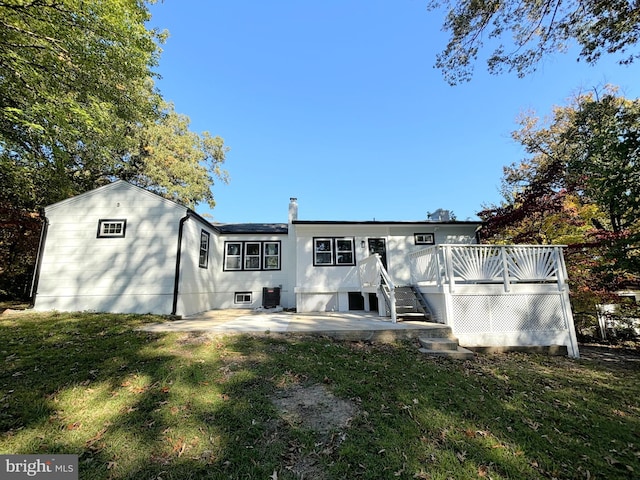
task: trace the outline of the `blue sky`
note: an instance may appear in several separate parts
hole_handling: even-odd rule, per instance
[[[537,72],[521,80],[515,74],[487,75],[484,63],[478,63],[472,82],[450,87],[434,65],[436,54],[444,48],[448,37],[441,30],[443,13],[427,11],[425,0],[327,0],[319,2],[296,0],[253,1],[165,0],[151,7],[153,17],[148,26],[170,31],[160,59],[158,88],[179,112],[190,117],[192,130],[222,136],[230,149],[225,166],[230,176],[230,184],[215,183],[213,191],[217,204],[213,210],[201,205],[196,210],[220,222],[286,222],[289,197],[298,197],[300,220],[424,220],[429,212],[441,208],[452,210],[459,220],[474,220],[483,204],[500,202],[499,187],[503,167],[521,159],[525,153],[510,137],[520,113],[532,109],[542,116],[549,114],[553,105],[562,105],[573,93],[609,83],[618,85],[625,97],[638,98],[640,65],[621,67],[609,58],[592,67],[575,61],[575,54],[557,54],[540,65]]]

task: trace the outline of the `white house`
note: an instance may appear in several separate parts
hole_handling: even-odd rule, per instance
[[[209,222],[190,209],[121,180],[47,207],[38,264],[34,280],[34,310],[81,311],[85,310],[130,313],[154,313],[184,316],[212,309],[280,306],[301,312],[365,310],[396,318],[410,311],[423,313],[433,321],[446,323],[467,346],[576,344],[561,247],[478,245],[479,221],[311,221],[298,219],[297,199],[290,200],[287,224],[219,224]]]

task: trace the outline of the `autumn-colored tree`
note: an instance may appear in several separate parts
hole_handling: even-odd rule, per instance
[[[520,119],[520,129],[513,133],[514,139],[524,146],[529,157],[505,168],[502,191],[504,199],[501,204],[487,207],[478,215],[487,222],[485,238],[489,241],[503,241],[567,244],[567,262],[574,291],[609,292],[640,281],[640,162],[640,102],[619,97],[613,87],[606,87],[603,91],[577,95],[567,106],[555,108],[551,117],[543,122],[529,113]]]

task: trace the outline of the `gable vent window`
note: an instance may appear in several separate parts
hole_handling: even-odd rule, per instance
[[[98,238],[121,238],[125,237],[126,225],[126,219],[100,219],[99,221],[97,235]]]
[[[434,245],[435,243],[434,238],[434,234],[432,233],[416,233],[414,234],[415,244],[418,245]]]
[[[204,268],[208,268],[209,249],[210,241],[210,234],[202,229],[201,234],[199,256],[199,267]]]

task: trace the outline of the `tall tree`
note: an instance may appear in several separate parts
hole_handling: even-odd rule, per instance
[[[87,164],[114,162],[113,152],[124,151],[127,145],[128,133],[158,114],[159,94],[152,89],[152,67],[156,66],[164,34],[145,28],[145,22],[151,18],[144,1],[135,0],[0,0],[0,151],[2,155],[3,170],[20,169],[13,177],[29,181],[15,187],[32,187],[30,199],[21,194],[21,200],[29,200],[25,206],[32,208],[56,201],[95,185],[96,180]]]
[[[474,64],[485,41],[496,46],[486,61],[490,73],[499,73],[504,70],[515,71],[521,77],[532,71],[540,60],[549,54],[566,51],[573,42],[581,48],[577,58],[593,64],[604,54],[617,54],[621,64],[631,63],[640,55],[635,48],[640,32],[640,6],[636,0],[523,0],[519,1],[481,0],[428,0],[428,8],[432,10],[443,8],[447,11],[443,29],[451,34],[445,50],[437,56],[436,66],[442,70],[447,81],[453,85],[471,78]]]
[[[15,243],[27,239],[32,251],[35,221],[33,213],[42,207],[123,177],[191,207],[200,202],[214,203],[211,187],[215,179],[227,180],[226,173],[221,168],[227,150],[222,139],[206,133],[197,134],[189,130],[189,118],[176,113],[155,87],[153,69],[157,64],[166,33],[148,29],[150,0],[0,0],[0,225],[4,230],[0,240],[0,294],[26,284],[33,255],[13,255],[23,247]],[[11,264],[17,258],[21,265]]]
[[[640,101],[618,96],[613,88],[607,88],[602,92],[577,95],[569,105],[555,108],[550,119],[541,121],[530,114],[521,117],[519,130],[512,134],[524,147],[529,157],[504,169],[502,205],[488,207],[478,214],[488,223],[488,238],[508,237],[515,240],[545,243],[567,243],[576,261],[571,277],[583,280],[582,284],[612,291],[625,283],[640,281]]]
[[[217,178],[226,184],[229,174],[222,168],[228,148],[220,136],[213,137],[207,132],[197,134],[189,130],[189,117],[175,112],[172,104],[165,104],[159,118],[138,130],[136,138],[136,146],[127,157],[127,162],[123,162],[117,176],[192,208],[198,203],[206,202],[214,208],[215,202],[211,188]]]

